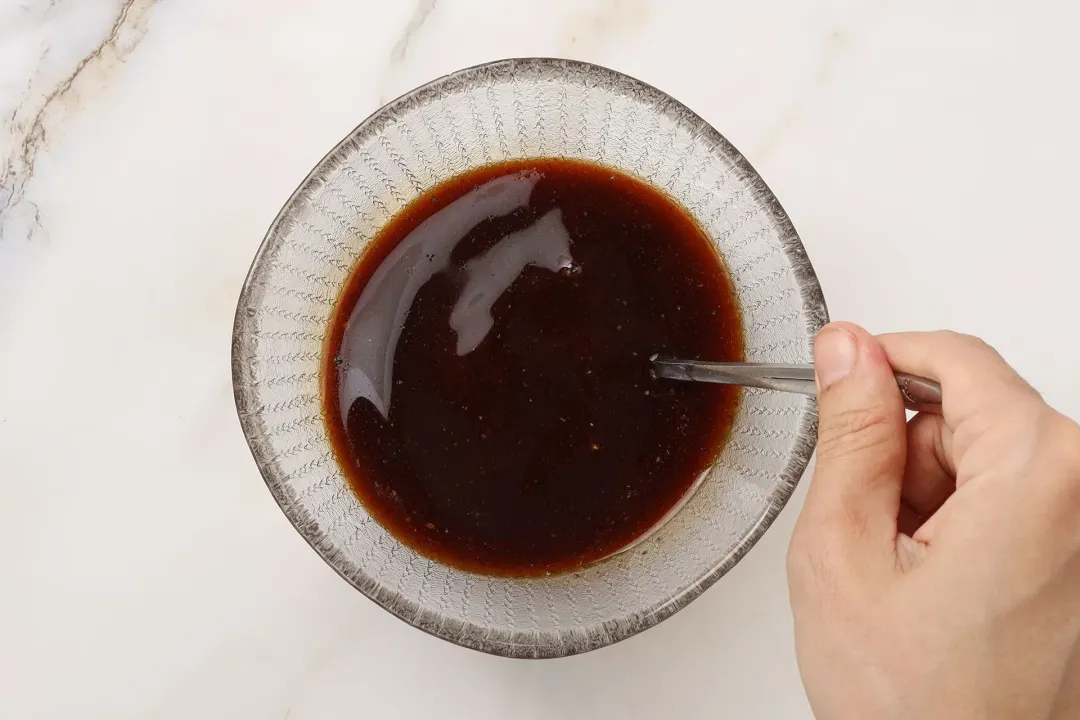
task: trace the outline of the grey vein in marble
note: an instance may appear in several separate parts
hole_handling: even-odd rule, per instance
[[[31,92],[17,105],[10,117],[12,140],[9,152],[0,165],[0,241],[15,209],[24,203],[32,210],[26,235],[31,236],[41,229],[40,211],[35,203],[25,200],[25,189],[33,176],[36,158],[47,146],[47,133],[60,116],[67,97],[83,76],[95,72],[102,75],[132,52],[145,35],[147,16],[158,0],[124,0],[110,29],[100,44],[79,60],[68,75],[44,95],[39,108],[26,122],[16,124],[16,119],[24,105],[31,99]],[[47,46],[43,51],[42,58],[50,52]]]
[[[394,76],[402,65],[408,51],[409,45],[434,10],[438,0],[418,0],[412,15],[391,51],[388,65],[382,79],[379,100],[380,105],[384,104],[391,99],[390,90]]]
[[[404,58],[412,39],[428,18],[435,7],[437,0],[419,0],[415,9],[401,36],[395,44],[391,53],[391,64],[399,62]]]

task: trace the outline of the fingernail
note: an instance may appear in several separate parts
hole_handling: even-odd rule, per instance
[[[817,336],[814,348],[816,377],[820,389],[826,389],[850,374],[856,363],[858,349],[856,337],[846,330],[835,327],[826,327]]]

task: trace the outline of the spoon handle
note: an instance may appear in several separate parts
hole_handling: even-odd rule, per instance
[[[657,357],[652,357],[652,366],[655,376],[659,378],[738,385],[811,395],[816,395],[813,366],[796,364],[708,362]],[[916,410],[941,405],[941,385],[935,381],[919,376],[894,371],[898,386],[907,406]]]

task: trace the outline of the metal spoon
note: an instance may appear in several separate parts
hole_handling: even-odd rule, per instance
[[[816,396],[813,365],[787,364],[711,362],[667,358],[654,355],[651,359],[653,373],[658,378],[737,385],[797,393]],[[941,385],[935,381],[919,376],[894,371],[898,386],[907,406],[913,409],[931,409],[926,406],[939,406],[941,402]]]

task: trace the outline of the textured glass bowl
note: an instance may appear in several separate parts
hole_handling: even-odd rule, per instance
[[[236,405],[250,448],[273,496],[297,530],[338,574],[375,602],[412,625],[456,643],[495,654],[522,657],[555,657],[602,647],[651,627],[690,602],[734,565],[762,535],[789,498],[810,457],[816,438],[816,406],[801,395],[745,390],[729,440],[703,483],[674,517],[635,547],[571,574],[525,579],[473,575],[432,561],[401,544],[371,517],[348,487],[329,444],[320,401],[320,357],[333,306],[351,267],[369,242],[394,214],[435,183],[473,167],[512,158],[558,156],[586,159],[642,178],[674,197],[693,214],[719,248],[732,275],[741,306],[748,361],[810,362],[812,336],[828,320],[822,293],[796,232],[779,203],[751,166],[715,129],[673,98],[637,80],[600,67],[564,60],[517,58],[459,71],[415,90],[379,109],[322,159],[280,211],[256,255],[240,297],[233,336],[233,377]]]

